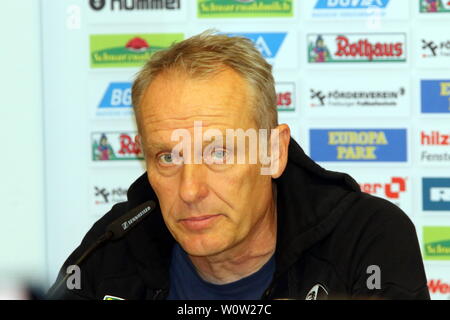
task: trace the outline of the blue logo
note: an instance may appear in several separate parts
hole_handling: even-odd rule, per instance
[[[245,37],[249,39],[253,42],[255,46],[260,52],[265,59],[274,59],[276,56],[287,34],[282,32],[269,32],[265,33],[228,33],[229,36],[240,36]]]
[[[450,211],[450,178],[422,178],[422,187],[423,211]]]
[[[450,79],[446,80],[421,80],[421,109],[422,113],[450,113]]]
[[[114,82],[110,83],[98,107],[101,109],[106,108],[132,108],[131,99],[131,82]]]
[[[386,8],[390,0],[318,0],[314,8],[317,9],[366,9],[375,7],[382,8]]]
[[[407,133],[406,129],[310,129],[310,155],[315,161],[332,162],[407,162]]]

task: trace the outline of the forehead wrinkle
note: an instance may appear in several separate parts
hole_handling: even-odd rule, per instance
[[[193,129],[194,127],[193,125],[191,126],[179,127],[179,126],[174,129],[170,128],[161,128],[151,129],[146,133],[144,141],[147,143],[152,145],[151,138],[156,136],[155,141],[156,144],[159,141],[164,141],[166,137],[172,142],[167,134],[164,134],[165,131],[173,131],[179,129]],[[226,133],[226,129],[230,129],[229,124],[223,123],[216,123],[210,124],[202,125],[201,129],[202,131],[202,139],[203,139],[205,132],[211,129],[219,130],[223,138],[225,137]],[[215,138],[215,135],[212,135],[212,138]],[[193,140],[193,135],[192,138]]]
[[[181,141],[177,140],[173,141],[172,140],[164,141],[164,139],[158,139],[158,140],[154,142],[148,141],[148,138],[144,147],[151,151],[172,149],[172,148]],[[216,139],[216,136],[211,136],[211,139],[203,139],[203,136],[202,139],[202,146],[204,147],[209,144],[217,141],[221,141]],[[222,140],[221,138],[222,144],[225,144],[225,133],[224,135],[225,130],[223,129],[224,130],[219,129],[221,132]],[[194,143],[194,140],[190,142]]]
[[[202,121],[202,125],[204,123],[208,123],[208,121],[204,121],[204,119],[213,118],[225,118],[226,114],[225,113],[221,114],[213,114],[207,113],[209,114],[199,114],[184,116],[180,116],[178,117],[174,116],[162,117],[158,117],[153,114],[151,115],[147,115],[144,119],[144,123],[146,124],[150,124],[166,122],[181,122],[191,120],[192,122],[195,121]]]
[[[199,115],[194,115],[183,117],[166,117],[162,119],[144,119],[144,130],[147,136],[155,132],[161,132],[179,129],[191,130],[195,128],[195,121],[201,121],[201,128],[203,132],[209,129],[228,129],[226,128],[233,129],[241,128],[246,130],[248,126],[243,124],[242,121],[244,117],[235,117],[231,118],[223,114],[211,115],[213,114],[203,114]]]

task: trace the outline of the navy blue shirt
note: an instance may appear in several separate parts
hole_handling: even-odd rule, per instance
[[[170,290],[167,299],[172,300],[259,300],[270,284],[275,270],[275,261],[274,256],[258,271],[246,277],[231,283],[220,285],[207,282],[200,277],[186,252],[176,243],[172,253],[172,259],[170,269]]]

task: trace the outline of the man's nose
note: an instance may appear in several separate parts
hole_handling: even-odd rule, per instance
[[[187,203],[194,203],[200,201],[208,195],[207,180],[207,174],[206,170],[202,164],[184,164],[182,168],[181,177],[180,188],[179,193],[182,200]]]

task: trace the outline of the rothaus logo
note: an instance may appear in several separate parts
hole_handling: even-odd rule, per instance
[[[279,82],[281,83],[276,83],[275,88],[276,86],[277,102],[277,107],[278,111],[295,111],[295,83],[291,82]]]
[[[423,52],[422,57],[425,58],[435,57],[442,56],[450,57],[450,40],[436,42],[432,40],[425,39],[421,39],[422,43],[422,50]]]
[[[317,9],[367,9],[375,7],[380,8],[386,8],[390,0],[317,0],[316,4],[314,8]]]
[[[422,183],[423,211],[450,211],[450,178],[423,178]]]
[[[383,196],[389,199],[393,200],[397,200],[400,198],[401,194],[407,191],[406,184],[407,178],[403,177],[391,177],[390,182],[384,183],[361,183],[359,184],[362,191],[371,194]]]
[[[406,91],[404,87],[400,87],[398,90],[388,91],[364,91],[336,90],[325,91],[314,88],[310,88],[311,107],[318,107],[327,105],[330,106],[396,106],[399,98],[404,96]]]
[[[308,48],[308,62],[313,63],[355,62],[405,62],[406,60],[406,33],[350,33],[348,34],[307,34]]]
[[[122,11],[153,10],[175,10],[180,9],[180,0],[89,0],[89,3],[92,10],[99,11],[108,8],[112,11]],[[109,6],[106,6],[107,2],[109,3]]]
[[[123,229],[124,230],[128,229],[130,226],[142,217],[148,212],[150,211],[151,207],[146,207],[136,215],[130,219],[121,224],[121,225]]]

